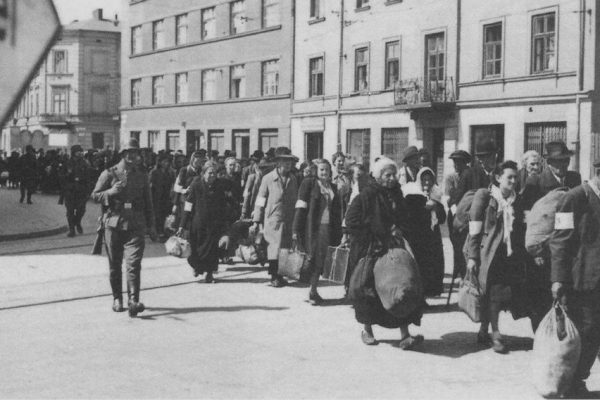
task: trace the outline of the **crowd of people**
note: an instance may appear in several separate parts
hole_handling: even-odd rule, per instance
[[[125,258],[127,269],[128,309],[132,318],[145,309],[139,300],[141,263],[146,233],[155,241],[173,234],[188,240],[192,251],[187,260],[195,277],[204,274],[205,283],[216,283],[214,275],[220,262],[229,262],[241,237],[261,235],[271,286],[278,288],[286,286],[287,281],[279,272],[279,250],[295,248],[308,254],[311,264],[307,301],[316,306],[325,303],[317,290],[328,246],[348,246],[350,251],[345,283],[347,295],[355,267],[366,255],[382,255],[395,246],[407,249],[417,263],[424,297],[411,313],[402,318],[387,312],[377,294],[368,299],[353,299],[356,321],[364,326],[360,335],[365,345],[377,345],[372,325],[400,329],[400,347],[409,350],[423,341],[422,335],[411,335],[409,325],[420,325],[429,298],[440,296],[444,290],[444,256],[441,225],[447,223],[453,254],[454,278],[474,276],[480,288],[482,313],[477,342],[503,354],[510,350],[501,333],[498,314],[507,309],[515,319],[529,317],[534,332],[554,302],[569,303],[570,314],[582,337],[583,350],[571,392],[577,396],[586,392],[585,382],[600,346],[600,267],[597,262],[600,251],[600,160],[594,162],[599,172],[586,183],[577,172],[567,170],[573,154],[563,142],[546,143],[544,157],[532,150],[524,154],[521,165],[509,160],[499,162],[497,146],[491,141],[480,142],[474,155],[460,149],[450,154],[455,171],[444,178],[442,185],[424,150],[411,146],[404,150],[402,166],[382,155],[370,166],[353,161],[351,157],[339,151],[328,159],[301,161],[286,147],[254,152],[249,160],[239,160],[233,152],[196,151],[187,157],[179,153],[148,151],[133,139],[117,154],[87,156],[80,146],[73,146],[70,157],[56,167],[57,182],[66,204],[71,236],[81,230],[80,221],[89,195],[103,206],[102,225],[116,312],[124,311],[121,283],[121,264]],[[542,251],[534,257],[526,251],[525,240],[528,213],[539,200],[558,187],[568,191],[557,212],[553,235]],[[30,148],[19,159],[21,184],[28,188],[26,169],[35,164],[34,150]]]

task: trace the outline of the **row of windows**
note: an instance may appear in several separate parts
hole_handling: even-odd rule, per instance
[[[261,93],[262,96],[272,96],[278,94],[279,84],[279,60],[269,60],[261,63],[262,86]],[[213,101],[218,100],[218,90],[223,70],[217,67],[212,69],[206,69],[201,71],[201,101]],[[246,85],[247,87],[246,64],[239,64],[229,67],[229,99],[235,99],[247,97]],[[188,72],[175,74],[175,103],[184,103],[189,101],[189,89]],[[166,104],[165,91],[164,75],[161,75],[152,77],[152,105]],[[131,106],[142,106],[141,100],[142,79],[135,79],[131,81]]]
[[[245,0],[237,0],[229,3],[229,25],[228,30],[230,35],[240,34],[246,31],[248,19]],[[206,8],[200,10],[200,40],[209,40],[217,37],[217,26],[216,9],[214,6]],[[280,23],[280,13],[279,0],[262,0],[262,28],[266,28],[279,25]],[[175,16],[175,45],[179,46],[189,43],[191,39],[188,34],[188,12],[180,15]],[[165,19],[161,19],[152,22],[152,50],[157,50],[167,47],[165,27]],[[143,52],[142,35],[142,25],[131,27],[131,54],[137,54]]]
[[[69,114],[69,104],[71,87],[62,85],[60,86],[52,86],[50,93],[50,106],[49,113],[56,115],[65,115]],[[17,118],[29,116],[40,116],[40,103],[39,88],[31,90],[22,97],[21,102],[15,111],[12,117]],[[108,98],[108,88],[103,86],[99,86],[90,88],[90,110],[91,114],[107,114],[109,109]]]
[[[68,51],[64,49],[60,50],[52,50],[49,60],[49,72],[55,74],[65,74],[69,73],[68,62]],[[94,74],[106,74],[109,69],[108,60],[108,51],[92,51],[90,55],[90,72]]]

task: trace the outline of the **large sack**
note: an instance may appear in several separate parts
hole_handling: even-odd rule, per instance
[[[171,236],[165,243],[165,249],[168,254],[180,258],[188,258],[191,254],[191,248],[190,243],[186,240],[178,236]]]
[[[558,208],[559,204],[567,192],[568,188],[558,188],[550,192],[536,202],[530,211],[527,216],[527,227],[525,241],[526,248],[529,254],[533,256],[540,256],[555,227],[555,215]]]
[[[254,245],[246,245],[240,244],[238,247],[238,256],[246,263],[250,265],[254,265],[259,263],[258,253]]]
[[[469,224],[469,214],[472,203],[477,189],[473,189],[466,192],[461,199],[457,205],[456,214],[453,221],[453,228],[458,231],[462,231],[468,228]]]
[[[423,287],[417,263],[407,250],[400,248],[392,248],[375,262],[374,270],[375,286],[377,292],[385,309],[393,315],[399,318],[404,318],[408,316],[423,303]]]
[[[560,397],[569,389],[580,358],[581,342],[579,334],[574,324],[568,317],[563,307],[556,303],[542,321],[536,331],[532,355],[532,361],[533,383],[539,394],[545,397]]]

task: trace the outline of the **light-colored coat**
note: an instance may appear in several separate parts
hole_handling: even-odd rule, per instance
[[[256,200],[253,218],[254,222],[263,222],[264,226],[264,237],[268,244],[268,260],[274,260],[278,259],[279,248],[291,248],[292,225],[295,213],[295,206],[298,194],[298,186],[296,178],[292,173],[289,176],[285,187],[277,168],[263,177]]]

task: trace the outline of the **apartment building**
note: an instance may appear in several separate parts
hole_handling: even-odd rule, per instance
[[[152,148],[156,151],[163,149],[180,150],[188,153],[200,148],[222,152],[227,149],[234,150],[239,157],[248,157],[256,148],[265,150],[278,145],[289,145],[290,139],[289,121],[293,47],[293,0],[181,0],[175,1],[153,0],[124,0],[123,8],[129,12],[123,30],[126,45],[122,49],[123,70],[121,118],[122,142],[132,137],[137,138],[142,146]]]
[[[101,10],[94,11],[92,20],[74,21],[64,27],[61,35],[24,94],[13,116],[3,128],[0,145],[3,150],[21,149],[30,144],[35,148],[67,148],[75,144],[80,144],[86,149],[93,148],[102,149],[108,146],[116,146],[119,142],[120,66],[120,28],[117,21],[104,19]]]

